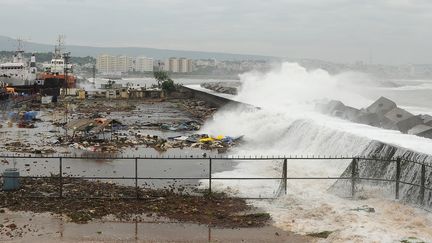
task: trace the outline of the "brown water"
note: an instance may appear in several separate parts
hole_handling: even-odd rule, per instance
[[[120,222],[107,218],[104,220],[90,222],[86,224],[79,224],[68,222],[61,218],[53,216],[49,214],[36,214],[24,212],[7,212],[0,215],[1,223],[7,225],[13,222],[17,227],[12,234],[13,238],[4,234],[0,235],[0,241],[23,242],[118,242],[227,242],[309,242],[313,239],[306,237],[292,234],[284,231],[272,226],[268,226],[260,228],[243,228],[231,229],[213,228],[203,225],[179,223],[163,219],[158,219],[148,218],[143,222]]]

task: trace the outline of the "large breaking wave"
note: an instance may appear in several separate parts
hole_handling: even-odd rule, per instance
[[[314,101],[325,99],[338,99],[349,105],[364,106],[372,101],[362,97],[363,84],[375,85],[367,76],[352,73],[333,76],[322,70],[309,71],[297,64],[283,63],[280,68],[268,73],[248,73],[241,77],[243,85],[236,99],[263,108],[254,112],[244,112],[240,110],[222,110],[216,114],[213,121],[208,123],[203,129],[211,134],[245,135],[245,144],[233,152],[237,155],[264,155],[367,156],[374,155],[391,157],[404,155],[412,158],[432,161],[428,154],[432,151],[432,140],[401,134],[396,131],[386,130],[349,122],[319,114],[314,111]],[[419,209],[391,201],[386,193],[371,188],[362,192],[362,200],[345,199],[328,191],[336,181],[328,180],[289,180],[288,185],[288,195],[271,202],[266,201],[254,202],[270,211],[279,227],[301,233],[306,233],[327,230],[336,231],[330,235],[329,241],[363,240],[394,241],[413,236],[427,241],[432,240],[431,222],[430,215]],[[289,160],[288,165],[288,177],[303,177],[341,176],[348,167],[351,161],[347,160]],[[244,161],[235,166],[234,170],[214,174],[213,177],[251,177],[280,176],[281,161]],[[231,181],[216,181],[214,185],[239,195],[257,197],[272,196],[280,181]],[[393,174],[395,169],[390,166],[382,166],[380,172],[365,169],[364,173],[381,173],[383,177]],[[357,209],[365,204],[375,208],[376,213],[367,213]],[[407,198],[414,195],[414,191],[405,186],[402,190],[402,197]],[[413,179],[414,169],[407,170],[402,176],[407,180]],[[397,219],[392,213],[395,209],[400,213]]]

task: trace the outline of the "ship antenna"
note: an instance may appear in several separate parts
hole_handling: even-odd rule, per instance
[[[21,38],[17,38],[18,48],[17,46],[17,51],[19,52],[23,52],[24,48],[23,45],[24,47],[23,43],[23,39]]]
[[[57,45],[55,47],[54,59],[58,59],[62,58],[62,49],[64,45],[64,41],[65,37],[64,35],[59,35],[58,39],[57,40]]]
[[[23,42],[24,44],[23,38],[19,37],[17,39],[17,46],[16,55],[15,55],[17,59],[15,60],[18,62],[24,61],[23,60],[24,46]]]

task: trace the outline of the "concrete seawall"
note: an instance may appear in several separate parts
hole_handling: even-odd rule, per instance
[[[257,109],[261,109],[259,108],[249,104],[237,101],[231,100],[231,99],[216,95],[199,90],[184,86],[183,87],[182,85],[181,92],[190,93],[192,97],[202,100],[206,102],[210,105],[216,108],[229,107],[234,107],[238,108],[251,109],[253,110]]]

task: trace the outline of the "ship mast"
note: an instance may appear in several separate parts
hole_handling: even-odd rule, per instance
[[[15,54],[13,62],[15,63],[19,63],[23,62],[23,58],[24,48],[23,39],[21,38],[17,38],[17,42],[18,46],[17,47],[16,54]]]
[[[65,36],[63,35],[59,35],[59,36],[57,40],[57,45],[55,45],[55,51],[53,55],[53,59],[61,59],[62,57],[62,51],[64,50],[62,50],[64,46],[64,42]]]

